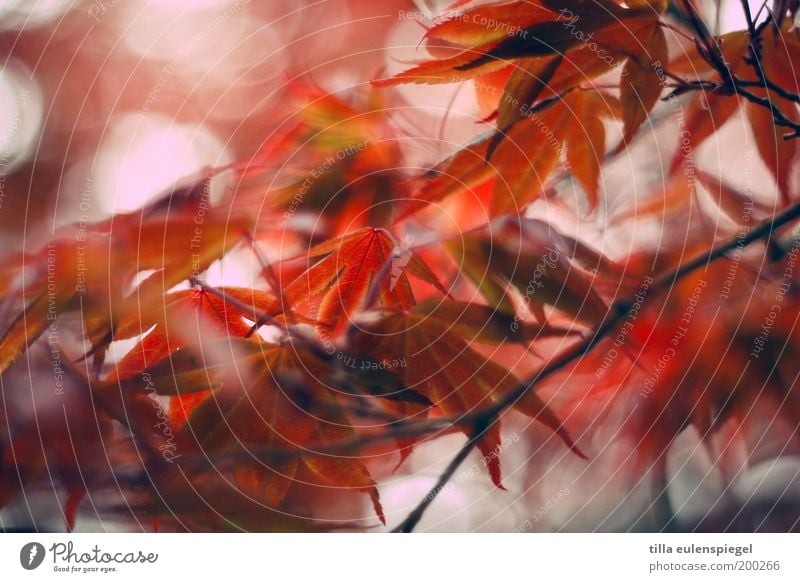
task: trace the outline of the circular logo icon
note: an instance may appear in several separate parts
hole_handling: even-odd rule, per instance
[[[30,542],[23,546],[20,552],[20,562],[23,568],[27,570],[33,570],[40,566],[45,557],[45,549],[43,545],[37,542]]]

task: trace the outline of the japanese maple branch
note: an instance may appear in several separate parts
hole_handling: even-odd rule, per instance
[[[791,130],[782,137],[786,140],[800,137],[800,124],[796,123],[786,116],[773,102],[769,97],[760,97],[750,91],[748,87],[764,87],[789,100],[799,104],[795,99],[800,97],[778,86],[767,79],[759,61],[757,45],[763,26],[756,26],[746,1],[742,0],[746,20],[748,25],[749,45],[749,53],[746,59],[753,67],[759,79],[758,81],[745,81],[737,78],[724,57],[718,42],[710,34],[703,21],[690,0],[681,0],[697,37],[695,41],[696,47],[701,56],[714,68],[721,77],[723,83],[714,91],[738,95],[755,104],[770,111],[776,126],[785,127]],[[697,90],[707,88],[707,82],[687,82],[680,90]]]
[[[761,41],[761,35],[770,21],[766,20],[757,26],[754,19],[751,14],[749,3],[745,0],[741,0],[742,5],[748,29],[749,42],[748,51],[749,53],[745,60],[753,69],[758,77],[758,81],[751,81],[737,80],[738,84],[742,86],[756,86],[768,89],[783,98],[800,105],[800,95],[789,91],[785,89],[768,79],[761,63],[760,45]]]
[[[438,430],[445,430],[460,425],[472,425],[471,437],[455,456],[429,493],[394,531],[409,532],[414,529],[428,507],[475,447],[483,431],[495,421],[500,415],[541,381],[590,352],[599,341],[611,333],[630,312],[634,304],[634,299],[615,301],[601,325],[585,340],[569,348],[550,361],[533,376],[514,390],[508,392],[491,405],[473,413],[450,418],[441,418],[431,421],[407,423],[398,423],[389,431],[325,445],[315,452],[340,453],[355,450],[367,444],[401,436],[428,434]],[[738,248],[742,248],[771,235],[775,230],[800,216],[800,202],[766,221],[743,236],[737,237],[710,249],[658,278],[651,287],[651,295],[669,289],[681,278]],[[238,303],[220,291],[194,280],[193,283],[213,293],[221,293],[223,300]],[[268,456],[287,456],[299,454],[297,450],[290,451],[270,450],[263,453]],[[256,450],[248,454],[259,454]],[[242,308],[252,306],[236,305]]]
[[[493,423],[501,413],[509,408],[541,381],[587,354],[604,338],[611,333],[622,320],[627,317],[635,304],[633,297],[613,302],[606,317],[599,327],[586,339],[562,352],[516,389],[508,392],[491,405],[480,412],[472,422],[477,435]],[[672,270],[656,278],[649,291],[650,295],[656,295],[672,288],[675,283],[692,272],[726,255],[733,250],[743,248],[757,241],[770,237],[776,229],[800,217],[800,203],[796,203],[786,209],[747,233],[715,246]],[[473,437],[460,449],[436,484],[419,504],[393,531],[398,532],[411,532],[419,522],[425,511],[477,444],[477,438]]]
[[[323,409],[339,412],[345,410],[361,416],[374,418],[387,422],[400,422],[404,418],[383,410],[368,408],[366,398],[371,394],[358,390],[357,383],[351,381],[351,370],[345,366],[340,358],[331,357],[315,338],[309,335],[299,333],[292,326],[288,326],[274,316],[265,312],[261,312],[254,307],[243,302],[227,294],[221,289],[208,285],[197,277],[191,277],[189,282],[200,289],[217,297],[222,301],[233,306],[243,313],[252,314],[257,318],[256,325],[260,327],[266,324],[270,324],[280,328],[295,345],[302,346],[321,360],[331,363],[336,366],[342,374],[342,384],[339,388],[343,394],[362,397],[356,400],[358,406],[350,407],[341,403],[333,405],[327,402],[315,402],[314,406]],[[256,328],[251,328],[250,332],[244,337],[251,337]],[[289,305],[284,300],[284,305]]]
[[[423,499],[411,512],[402,523],[393,529],[392,532],[397,533],[410,533],[421,519],[424,513],[439,493],[447,484],[472,451],[476,446],[483,433],[490,425],[478,425],[476,422],[476,428],[473,434],[468,441],[459,451],[439,477],[436,483],[429,493]]]

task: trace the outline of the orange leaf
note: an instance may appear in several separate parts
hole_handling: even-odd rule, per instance
[[[620,98],[622,105],[624,130],[623,139],[625,143],[629,142],[638,128],[646,119],[658,100],[662,90],[661,80],[655,66],[656,63],[665,63],[667,59],[667,46],[663,28],[654,21],[650,29],[643,38],[641,47],[636,56],[629,57],[623,70],[620,86]]]
[[[599,185],[600,169],[603,162],[605,151],[605,129],[602,119],[597,115],[597,111],[603,111],[604,107],[603,98],[598,95],[585,92],[581,92],[574,98],[575,112],[580,118],[580,123],[573,123],[572,129],[567,138],[567,159],[570,171],[587,193],[591,208],[596,208],[599,198],[598,191]]]
[[[494,399],[518,386],[519,382],[511,373],[471,349],[457,331],[449,324],[418,310],[392,312],[374,322],[365,323],[354,336],[353,343],[355,347],[379,360],[402,357],[408,365],[394,370],[406,387],[425,396],[445,415],[474,414],[491,405]],[[477,445],[483,454],[491,477],[496,486],[502,487],[498,449],[501,445],[500,432],[500,421],[496,420],[482,434]],[[574,445],[550,409],[530,390],[516,406],[520,411],[543,422],[557,432],[571,449]],[[465,434],[472,436],[471,427],[467,424],[461,427]]]
[[[112,382],[130,377],[157,363],[180,348],[205,341],[228,337],[241,337],[250,333],[252,325],[245,322],[243,317],[255,321],[264,313],[275,315],[280,311],[280,303],[271,296],[257,290],[221,287],[217,290],[231,301],[226,301],[210,291],[193,289],[178,291],[165,295],[158,306],[151,304],[145,311],[137,303],[137,309],[120,322],[115,340],[127,338],[147,332],[146,336],[120,360],[107,381]]]
[[[687,108],[685,116],[685,126],[679,137],[679,145],[670,167],[670,173],[674,174],[680,168],[683,163],[694,159],[695,151],[705,140],[716,132],[737,110],[739,106],[738,98],[709,92],[694,99]]]
[[[606,317],[608,307],[596,289],[596,277],[576,267],[577,263],[604,274],[615,269],[611,261],[585,245],[562,234],[552,226],[539,220],[508,216],[496,219],[488,226],[464,233],[460,240],[450,242],[447,247],[462,267],[464,274],[475,283],[491,304],[513,316],[517,313],[509,296],[511,288],[515,288],[530,307],[551,305],[577,319],[596,326]]]
[[[776,126],[771,111],[748,101],[745,108],[752,132],[760,157],[775,180],[782,200],[785,205],[789,203],[791,196],[789,180],[792,175],[791,171],[797,156],[797,139],[783,140],[784,128]],[[800,122],[800,115],[793,104],[782,108],[782,112],[793,122]],[[770,94],[770,101],[775,101],[774,95]]]
[[[300,306],[304,303],[313,307],[312,316],[320,325],[333,327],[336,332],[349,325],[349,318],[362,306],[373,284],[378,292],[376,297],[383,305],[409,307],[415,303],[410,284],[406,272],[445,290],[415,253],[409,249],[403,250],[389,233],[383,229],[365,228],[329,241],[312,248],[305,257],[312,263],[305,272],[284,288],[284,295],[290,304]]]
[[[302,346],[268,344],[248,342],[246,347],[251,355],[250,366],[232,366],[224,383],[192,411],[179,433],[180,443],[187,448],[197,448],[204,454],[240,455],[241,460],[236,465],[237,478],[248,492],[261,485],[269,489],[258,496],[263,501],[279,505],[289,489],[296,463],[285,458],[299,459],[316,475],[319,484],[337,486],[369,493],[378,516],[384,522],[376,487],[365,465],[357,458],[350,456],[337,457],[315,452],[314,448],[348,440],[355,434],[346,416],[340,409],[334,395],[323,380],[334,373],[316,354],[304,352]]]
[[[521,32],[534,24],[554,19],[556,15],[549,9],[539,5],[535,2],[507,2],[503,3],[481,6],[464,12],[433,27],[426,33],[426,37],[436,38],[468,47],[500,40]]]

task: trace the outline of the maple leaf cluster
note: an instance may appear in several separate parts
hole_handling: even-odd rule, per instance
[[[639,461],[663,461],[670,444],[690,426],[706,436],[727,423],[747,423],[756,405],[768,406],[796,427],[800,414],[798,391],[798,233],[786,228],[744,241],[748,231],[797,199],[791,173],[797,144],[780,129],[798,118],[794,73],[800,41],[782,17],[749,29],[717,38],[691,30],[692,9],[682,8],[683,21],[668,18],[666,1],[540,0],[459,5],[424,33],[432,58],[361,91],[333,95],[298,80],[285,91],[291,118],[253,154],[224,168],[210,168],[136,212],[65,229],[33,253],[9,253],[0,265],[4,330],[0,338],[0,380],[3,393],[0,439],[0,507],[55,480],[64,496],[64,518],[71,529],[85,496],[116,491],[102,500],[115,515],[176,530],[295,530],[361,527],[394,520],[382,508],[378,480],[403,463],[423,441],[458,432],[481,453],[490,482],[502,489],[501,427],[508,417],[534,419],[579,459],[592,455],[587,403],[604,399],[621,408],[632,393],[642,400],[623,427],[635,442]],[[656,218],[688,222],[686,233],[665,231],[661,246],[612,257],[533,212],[557,194],[553,186],[570,176],[586,196],[580,212],[596,213],[604,198],[602,172],[607,160],[629,150],[651,129],[660,97],[669,101],[689,94],[682,132],[664,188],[619,218],[617,228]],[[489,130],[423,174],[405,169],[401,135],[386,104],[391,86],[403,83],[473,83]],[[692,153],[742,107],[753,132],[758,154],[777,185],[773,203],[761,202],[705,171],[694,169]],[[244,251],[257,267],[253,286],[209,285],[208,271]],[[320,508],[369,502],[375,517],[325,519]],[[209,200],[212,178],[232,174],[235,187],[213,205]],[[545,389],[569,383],[570,402],[557,410]],[[714,253],[721,239],[738,236],[742,246]],[[461,226],[452,233],[440,227],[445,213]],[[710,250],[707,262],[683,269],[684,263]]]

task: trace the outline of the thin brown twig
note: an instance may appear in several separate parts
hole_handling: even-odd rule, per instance
[[[387,422],[394,423],[404,421],[403,417],[386,411],[367,407],[364,403],[364,397],[375,395],[360,390],[357,382],[350,381],[352,373],[339,357],[334,357],[325,350],[313,339],[303,334],[291,333],[295,328],[286,325],[282,322],[269,314],[263,313],[258,318],[262,325],[268,323],[278,326],[295,345],[301,345],[323,361],[333,362],[344,377],[340,384],[333,379],[332,383],[336,384],[341,394],[356,397],[360,397],[358,406],[349,407],[341,404],[336,404],[338,412],[345,409],[361,416],[375,418]],[[227,294],[222,290],[206,284],[194,276],[190,279],[191,283],[199,288],[220,298],[223,302],[228,303],[246,313],[254,312],[258,315],[254,308]]]
[[[289,324],[297,323],[297,319],[294,313],[291,305],[286,298],[272,265],[263,254],[257,244],[255,239],[248,230],[244,234],[248,241],[250,247],[262,268],[262,273],[267,281],[278,296],[281,302],[281,306],[284,316]],[[269,321],[259,318],[253,325],[248,335],[251,336]]]
[[[197,277],[191,277],[189,280],[191,284],[206,292],[210,293],[216,296],[224,302],[230,304],[246,314],[252,314],[256,316],[259,322],[263,320],[263,324],[268,323],[285,330],[287,326],[275,317],[265,312],[259,312],[254,305],[249,305],[227,294],[222,290],[209,285],[204,282]]]
[[[421,519],[428,507],[433,501],[438,494],[447,484],[461,465],[477,445],[479,439],[481,438],[483,430],[476,430],[466,443],[457,453],[437,480],[437,482],[431,491],[426,496],[399,525],[392,529],[392,533],[410,533]]]
[[[722,84],[715,90],[719,93],[736,94],[757,105],[770,111],[775,125],[791,129],[789,133],[784,134],[783,138],[787,140],[800,137],[800,124],[796,123],[790,119],[768,98],[763,98],[751,92],[747,87],[754,86],[752,82],[742,82],[733,72],[731,67],[726,61],[718,42],[709,32],[703,21],[690,0],[681,1],[697,36],[696,47],[701,56],[715,69],[722,79]],[[750,38],[750,56],[757,55],[757,50],[752,44],[757,40],[763,27],[757,27],[753,19],[746,0],[741,0],[744,7]],[[777,86],[767,80],[763,73],[757,57],[754,66],[760,81],[759,86]],[[687,85],[686,90],[698,90],[704,87],[700,85]],[[785,95],[791,95],[786,91]],[[787,99],[793,100],[791,96]]]
[[[746,81],[737,79],[737,83],[742,86],[756,86],[768,89],[783,98],[791,101],[800,104],[800,95],[786,90],[768,79],[761,62],[761,55],[760,50],[761,36],[770,20],[765,20],[762,24],[757,26],[756,22],[751,13],[748,0],[740,0],[744,11],[749,39],[748,54],[744,59],[753,69],[758,77],[758,81]]]

